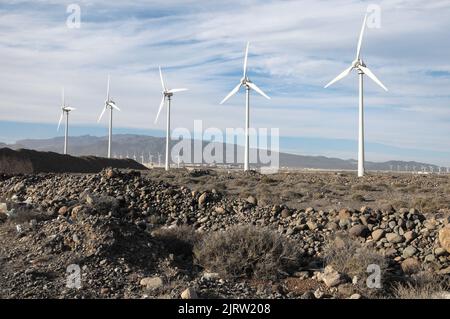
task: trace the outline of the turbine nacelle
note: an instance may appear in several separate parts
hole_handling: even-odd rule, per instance
[[[250,43],[247,43],[244,59],[243,76],[237,86],[220,102],[220,104],[224,104],[227,100],[233,96],[239,91],[242,86],[245,86],[248,90],[252,89],[258,93],[259,94],[270,100],[271,98],[266,94],[255,84],[251,81],[250,80],[247,74],[248,58],[249,47]]]
[[[355,69],[359,69],[359,67],[366,67],[366,66],[362,59],[358,59],[360,60],[356,60],[352,62],[352,67]]]
[[[187,91],[189,89],[184,88],[176,89],[167,89],[164,79],[161,67],[159,67],[159,71],[161,83],[163,89],[162,94],[162,98],[158,111],[157,115],[155,119],[155,124],[157,123],[158,119],[163,107],[164,107],[166,99],[170,100],[175,93]]]
[[[356,54],[356,59],[352,63],[350,67],[345,70],[334,79],[325,86],[326,88],[348,76],[351,72],[354,69],[358,70],[359,74],[368,76],[372,80],[378,85],[386,91],[389,91],[386,87],[376,76],[365,64],[361,57],[361,52],[364,33],[367,22],[367,13],[364,20],[359,38]]]

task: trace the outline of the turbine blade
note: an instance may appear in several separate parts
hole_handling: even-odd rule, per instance
[[[107,95],[106,100],[109,101],[110,95],[110,75],[108,75],[107,86]]]
[[[261,95],[265,97],[265,98],[270,100],[271,98],[263,92],[260,88],[256,86],[257,85],[251,82],[247,82],[247,85]]]
[[[120,108],[118,108],[114,102],[112,102],[108,103],[109,106],[119,111],[121,111]]]
[[[106,110],[106,105],[103,109],[103,110],[98,119],[97,122],[100,122]]]
[[[224,104],[227,100],[237,93],[242,85],[242,82],[241,82],[220,102],[220,104]]]
[[[161,67],[159,67],[159,71],[160,75],[161,83],[164,91],[167,91],[166,86],[164,81]]]
[[[250,42],[247,42],[247,44],[246,48],[244,61],[243,76],[245,78],[247,77],[247,73],[248,59],[248,55]]]
[[[385,85],[381,82],[369,68],[360,66],[359,68],[370,78],[381,87],[386,91],[388,91],[388,90]]]
[[[58,124],[57,131],[59,131],[63,118],[64,114],[64,112],[62,112],[60,117],[59,120]]]
[[[165,99],[165,95],[163,95],[159,108],[155,121],[155,125],[157,123],[159,116],[164,105]]]
[[[170,93],[176,93],[185,91],[189,91],[188,90],[187,88],[182,88],[180,89],[172,89],[167,92]]]
[[[65,90],[63,86],[62,91],[62,107],[66,106],[65,105]]]
[[[333,84],[339,81],[349,75],[353,68],[352,66],[344,71],[334,79],[325,86],[325,88],[327,88]]]
[[[358,43],[357,51],[356,56],[356,60],[359,60],[361,55],[361,51],[363,38],[365,29],[366,28],[367,20],[367,14],[366,12],[364,20],[360,34],[359,40]]]

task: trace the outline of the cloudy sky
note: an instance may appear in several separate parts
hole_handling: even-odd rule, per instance
[[[243,53],[246,41],[250,41],[249,76],[273,98],[269,101],[257,96],[252,97],[251,124],[257,128],[279,128],[282,139],[281,147],[286,151],[304,154],[315,154],[355,159],[357,150],[357,75],[353,74],[328,90],[322,87],[349,65],[354,58],[358,35],[367,7],[377,5],[381,10],[380,28],[368,28],[363,47],[363,59],[390,90],[388,94],[371,82],[366,81],[366,125],[367,159],[377,161],[393,159],[416,160],[450,166],[450,2],[446,0],[399,0],[377,1],[347,0],[261,1],[253,0],[201,1],[185,0],[143,1],[73,0],[69,1],[43,0],[0,0],[0,140],[8,142],[23,138],[58,136],[56,125],[59,115],[61,87],[65,86],[68,102],[79,109],[70,117],[74,134],[106,135],[106,123],[95,124],[105,97],[107,74],[112,76],[112,96],[123,111],[115,116],[116,132],[158,135],[164,130],[165,116],[157,124],[153,123],[159,105],[161,90],[157,68],[162,64],[169,87],[188,87],[191,91],[177,95],[173,105],[172,126],[192,129],[194,120],[202,119],[205,127],[232,128],[244,126],[244,93],[234,96],[225,106],[218,103],[237,83],[241,75]],[[69,4],[77,4],[81,10],[81,28],[68,28]]]

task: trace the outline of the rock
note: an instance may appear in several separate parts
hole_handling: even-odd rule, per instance
[[[385,231],[381,229],[376,229],[378,230],[373,231],[371,235],[373,240],[376,241],[378,241],[384,237],[385,233]]]
[[[412,246],[407,246],[409,247],[406,247],[403,251],[402,257],[406,259],[408,259],[410,257],[414,256],[416,254],[417,250],[416,248]]]
[[[281,215],[282,218],[287,218],[291,216],[293,214],[289,211],[291,210],[289,210],[285,208],[285,209],[282,210]]]
[[[449,254],[450,252],[450,227],[448,224],[446,227],[442,228],[439,232],[439,240],[441,247],[447,251]]]
[[[255,206],[257,205],[257,200],[254,196],[250,196],[246,199],[247,203],[248,203]]]
[[[310,221],[309,220],[306,224],[308,227],[308,229],[313,231],[317,229],[318,227],[317,223]]]
[[[307,300],[316,299],[315,294],[315,293],[310,290],[306,292],[299,298],[302,299]]]
[[[105,171],[105,176],[109,179],[113,178],[117,176],[117,174],[115,170],[111,168],[107,168]]]
[[[0,214],[6,214],[8,212],[8,208],[6,203],[0,203]]]
[[[449,267],[439,270],[438,273],[440,275],[450,275],[450,265]]]
[[[317,299],[321,299],[324,295],[324,292],[321,291],[319,287],[314,293],[314,297]]]
[[[444,248],[440,247],[436,248],[434,251],[434,255],[437,257],[443,256],[447,254],[447,252]]]
[[[66,215],[68,211],[68,207],[66,206],[61,206],[63,207],[59,208],[58,213],[60,215]]]
[[[295,272],[293,275],[293,277],[299,278],[301,280],[305,280],[309,278],[310,276],[309,272],[307,271],[301,271],[299,272]]]
[[[367,226],[361,225],[356,225],[352,227],[351,227],[349,231],[349,234],[354,237],[367,237],[369,233],[369,228],[368,230]]]
[[[162,287],[164,284],[164,282],[162,278],[160,277],[148,277],[141,279],[140,284],[141,286],[145,286],[148,289],[156,289]]]
[[[201,206],[205,205],[207,201],[207,196],[208,196],[206,192],[205,192],[199,197],[198,201],[198,205]]]
[[[217,273],[213,273],[205,272],[204,274],[203,272],[202,278],[205,280],[216,280],[220,279],[220,275]]]
[[[16,184],[13,188],[14,192],[18,193],[24,191],[25,189],[26,188],[24,183],[22,182],[20,182]]]
[[[71,214],[71,218],[75,220],[79,217],[78,216],[83,209],[84,207],[83,205],[79,205],[77,206],[76,206],[72,209]]]
[[[100,293],[101,295],[105,295],[109,294],[110,290],[111,289],[107,288],[103,287],[105,288],[101,288]]]
[[[338,220],[350,219],[351,218],[351,214],[348,209],[341,209],[338,214]]]
[[[324,271],[324,273],[320,275],[321,280],[324,282],[327,287],[332,288],[330,287],[335,287],[343,283],[345,281],[344,280],[343,276],[333,269],[331,266],[327,266]]]
[[[407,243],[408,243],[415,239],[417,235],[416,234],[414,231],[409,231],[405,233],[404,232],[404,236]]]
[[[224,208],[220,206],[216,207],[215,208],[215,212],[218,214],[224,214],[226,212],[225,208]]]
[[[413,274],[419,272],[421,269],[421,263],[415,258],[407,258],[409,259],[405,259],[401,264],[401,267],[404,273],[409,274]]]
[[[387,235],[386,233],[386,238],[388,241],[389,242],[395,244],[400,243],[404,241],[404,237],[398,234],[394,233],[388,233]]]
[[[351,295],[349,299],[361,299],[362,298],[360,294],[355,294]]]
[[[181,295],[181,299],[198,299],[198,296],[196,292],[193,288],[188,288],[182,292]]]

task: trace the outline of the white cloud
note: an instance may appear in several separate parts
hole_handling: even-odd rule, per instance
[[[72,117],[74,124],[94,124],[104,100],[107,73],[112,74],[112,94],[124,111],[115,117],[116,126],[143,128],[164,128],[164,120],[154,127],[153,121],[159,103],[161,90],[157,70],[158,65],[166,66],[165,71],[169,85],[189,87],[190,91],[175,98],[173,126],[192,127],[194,119],[204,119],[207,126],[230,127],[243,125],[243,95],[236,96],[225,107],[217,104],[239,79],[245,42],[251,39],[250,76],[274,98],[271,102],[258,98],[252,99],[252,124],[257,127],[266,126],[280,127],[283,135],[352,139],[356,137],[357,90],[355,74],[327,91],[322,87],[352,61],[364,10],[372,1],[339,0],[319,1],[207,1],[117,1],[77,1],[82,7],[82,24],[79,30],[66,28],[66,6],[60,1],[23,1],[6,1],[0,12],[0,58],[2,62],[2,75],[0,79],[1,119],[13,121],[53,122],[57,120],[61,86],[65,86],[69,102],[79,109]],[[444,150],[449,148],[450,127],[445,120],[450,118],[449,97],[450,77],[432,77],[429,71],[450,71],[450,47],[447,43],[450,33],[450,5],[448,1],[391,0],[378,2],[382,8],[382,29],[368,29],[363,50],[366,62],[391,90],[386,94],[373,84],[367,81],[367,141],[421,149]]]

